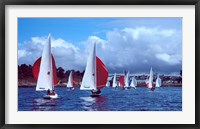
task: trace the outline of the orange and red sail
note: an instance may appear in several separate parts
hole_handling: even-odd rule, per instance
[[[124,75],[123,75],[119,77],[119,83],[122,88],[125,84]]]
[[[97,89],[100,89],[105,87],[107,81],[108,75],[108,71],[106,67],[102,61],[96,56],[96,72],[97,76],[96,77],[96,81]]]
[[[74,76],[72,74],[72,85],[75,89],[76,85],[76,81]]]

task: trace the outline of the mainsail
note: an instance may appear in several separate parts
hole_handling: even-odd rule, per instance
[[[123,87],[127,87],[125,88],[129,87],[129,71],[125,76],[125,80],[124,78],[125,82],[125,86]]]
[[[38,79],[39,71],[40,69],[41,57],[37,59],[33,65],[32,71],[33,75],[33,76],[36,82]],[[53,80],[54,84],[53,82],[54,85],[58,84],[58,81],[56,71],[56,66],[55,61],[53,56],[52,54],[52,58],[53,72]]]
[[[112,87],[116,87],[117,85],[116,77],[116,73],[115,73],[113,78],[113,82]]]
[[[36,91],[51,90],[53,90],[54,84],[55,86],[58,82],[57,76],[56,73],[56,66],[54,58],[52,54],[51,53],[51,43],[50,34],[48,37],[48,41],[44,47],[42,55],[42,57],[38,58],[34,64],[32,70],[34,78],[37,82],[36,89]]]
[[[86,67],[84,75],[82,81],[80,89],[83,90],[95,90],[97,89],[96,84],[96,47],[94,43],[94,46],[93,46],[88,58]]]
[[[153,86],[153,71],[151,67],[150,72],[148,83],[148,88],[150,88],[150,90]]]
[[[137,81],[133,75],[132,80],[130,86],[135,88],[137,85]]]
[[[71,70],[68,80],[67,87],[70,88],[74,88],[75,87],[75,83],[74,78]]]
[[[160,87],[161,85],[161,78],[160,80],[159,75],[157,75],[156,83],[156,87]]]
[[[109,80],[107,80],[106,87],[110,87],[110,83]]]

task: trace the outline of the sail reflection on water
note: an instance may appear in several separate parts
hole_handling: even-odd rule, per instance
[[[33,111],[55,111],[56,109],[57,103],[56,105],[56,100],[54,99],[46,99],[41,98],[37,99],[34,99],[33,104],[32,112]]]
[[[80,97],[81,100],[83,100],[82,103],[83,107],[82,108],[86,111],[106,111],[107,108],[106,108],[105,104],[107,100],[107,98],[103,96],[99,96],[101,97],[94,97],[96,98],[90,97]]]

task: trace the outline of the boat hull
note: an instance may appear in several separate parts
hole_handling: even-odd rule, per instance
[[[136,89],[136,87],[132,87],[130,88]]]
[[[125,90],[131,89],[131,87],[124,87]]]
[[[54,99],[58,98],[58,95],[56,94],[51,95],[50,93],[50,95],[46,95],[42,98],[47,99]]]
[[[102,95],[98,94],[92,94],[89,96],[94,97],[98,97]]]

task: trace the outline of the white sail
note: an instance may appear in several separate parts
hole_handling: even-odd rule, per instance
[[[69,76],[67,86],[68,88],[72,88],[73,86],[72,73],[72,71],[71,71]]]
[[[156,83],[156,87],[160,87],[161,85],[161,78],[160,80],[159,75],[157,75]]]
[[[114,75],[112,87],[116,87],[117,85],[116,76],[116,72]]]
[[[125,86],[123,87],[129,87],[129,72],[128,72],[125,77]]]
[[[106,84],[106,87],[109,87],[110,85],[109,79]]]
[[[152,88],[153,86],[153,71],[151,67],[150,72],[148,85],[148,88]]]
[[[81,85],[80,89],[83,90],[94,90],[98,89],[96,87],[96,44],[94,43],[88,58],[86,67],[85,71]]]
[[[130,86],[135,88],[137,85],[137,81],[134,76],[133,78],[132,76],[132,80]]]
[[[119,88],[121,85],[119,81],[118,84]]]
[[[38,79],[36,89],[36,91],[49,90],[47,89],[52,90],[53,90],[53,79],[52,75],[53,76],[52,64],[51,47],[51,38],[50,34],[49,34],[47,43],[45,44],[42,55],[40,67]]]

